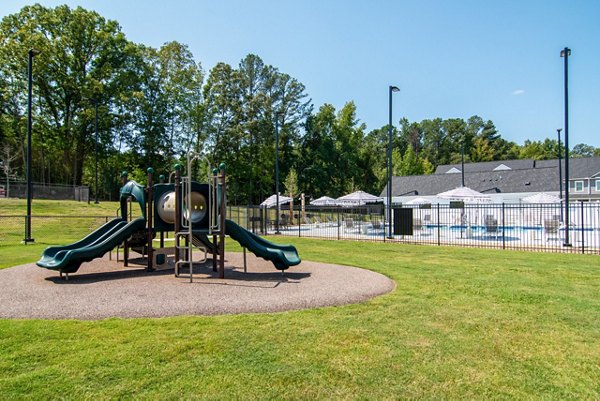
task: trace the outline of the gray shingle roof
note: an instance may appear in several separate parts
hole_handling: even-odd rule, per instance
[[[554,168],[534,169],[468,173],[465,174],[465,185],[470,188],[482,193],[508,193],[531,192],[558,191],[559,187],[558,169]],[[393,177],[392,184],[392,196],[433,196],[439,193],[459,187],[461,183],[461,174],[435,174],[431,175]],[[387,186],[379,196],[386,197]]]
[[[558,159],[538,161],[527,160],[503,161],[465,164],[465,185],[477,191],[484,193],[507,193],[559,191],[559,180]],[[461,186],[461,173],[445,174],[447,170],[454,167],[460,170],[460,165],[439,166],[435,174],[429,175],[394,177],[392,181],[392,196],[431,196]],[[571,179],[600,176],[600,157],[593,157],[589,158],[572,158],[569,163]],[[511,167],[512,170],[493,171],[493,169],[502,164]],[[379,196],[385,197],[387,193],[387,185]]]
[[[468,173],[477,172],[492,171],[503,164],[513,170],[520,169],[530,169],[534,167],[534,161],[531,159],[520,159],[518,160],[494,161],[487,162],[465,163],[465,172]],[[460,171],[461,169],[461,163],[455,164],[441,165],[437,167],[435,174],[445,174],[449,170],[455,168]]]
[[[544,160],[520,159],[522,160],[490,161],[492,162],[465,163],[465,173],[486,172],[492,172],[496,168],[502,165],[508,166],[511,170],[532,169],[558,167],[558,159]],[[592,177],[600,173],[600,157],[596,156],[587,158],[570,158],[569,165],[571,178],[585,178]],[[445,174],[453,168],[461,171],[461,164],[449,164],[438,166],[434,174]],[[561,160],[563,168],[564,172],[564,160]]]

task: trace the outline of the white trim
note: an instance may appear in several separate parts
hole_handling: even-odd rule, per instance
[[[461,173],[461,171],[455,167],[453,167],[447,171],[446,170],[446,174],[447,174]]]
[[[500,165],[493,169],[493,171],[498,171],[511,170],[513,169],[509,167],[504,164],[500,164]]]

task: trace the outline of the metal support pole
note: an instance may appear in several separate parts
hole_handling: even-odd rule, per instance
[[[506,245],[505,226],[506,228],[505,221],[505,204],[503,201],[502,206],[502,248],[505,249],[506,249]]]
[[[387,202],[388,234],[388,238],[392,240],[392,220],[391,216],[392,210],[392,148],[392,95],[393,87],[390,84],[388,93],[389,101],[389,105],[388,112],[389,110],[388,131],[388,171],[387,194]]]
[[[123,245],[123,250],[124,266],[126,267],[128,266],[129,248],[129,244],[126,238]],[[128,214],[128,205],[126,200],[125,202],[120,198],[121,214],[121,218],[126,221]],[[128,181],[128,173],[124,170],[121,175],[123,187]],[[118,247],[117,249],[117,262],[118,260]]]
[[[98,100],[94,98],[95,112],[95,204],[99,204],[98,195]]]
[[[581,246],[582,254],[586,253],[585,252],[585,232],[584,227],[585,229],[584,218],[584,204],[583,200],[580,201],[581,213],[581,224],[580,222],[581,230]]]
[[[569,170],[569,138],[568,93],[568,58],[571,54],[571,50],[567,47],[565,47],[560,54],[564,59],[564,118],[565,140],[565,148],[564,152],[565,166],[565,222],[564,220],[565,228],[565,237],[564,246],[571,246],[569,236],[569,227],[570,223],[569,210],[569,181],[570,177]]]
[[[388,133],[388,175],[387,192],[388,226],[389,229],[388,234],[388,238],[391,239],[393,238],[392,229],[392,176],[393,172],[392,165],[392,93],[401,91],[398,87],[391,85],[389,87],[389,110]]]
[[[175,220],[174,224],[175,238],[175,244],[177,245],[178,238],[178,234],[181,230],[181,195],[182,197],[181,188],[181,165],[177,164],[176,163],[175,167],[175,181],[174,185],[175,199]],[[177,246],[175,246],[175,259],[176,265],[180,258],[180,252]]]
[[[153,271],[153,257],[154,253],[153,246],[153,203],[153,170],[150,166],[147,170],[148,177],[147,192],[147,208],[146,212],[147,228],[147,264],[146,271]]]
[[[438,244],[436,245],[440,246],[441,244],[441,233],[440,214],[440,205],[438,202],[437,207],[437,232]]]
[[[461,186],[464,187],[465,185],[465,181],[464,162],[464,136],[463,139],[461,146]]]
[[[244,273],[247,273],[247,266],[246,251],[246,247],[243,247],[243,259],[244,269]]]
[[[559,197],[562,203],[563,193],[563,185],[562,170],[561,149],[561,140],[560,136],[562,129],[557,129],[558,147],[558,157],[559,179]],[[563,215],[563,209],[561,205],[560,212],[560,218],[561,222],[564,222]]]
[[[279,122],[279,116],[276,112],[275,117],[275,168],[276,188],[275,193],[276,191],[276,229],[275,234],[280,234],[280,219],[279,196]]]
[[[26,174],[27,178],[26,195],[26,212],[24,244],[33,243],[35,240],[31,236],[31,218],[32,188],[32,91],[33,79],[32,75],[33,61],[33,57],[40,52],[34,49],[29,49],[28,54],[28,95],[27,118],[27,155]]]
[[[223,163],[219,166],[220,174],[221,193],[220,206],[220,216],[219,245],[220,254],[219,273],[219,278],[223,279],[224,277],[225,246],[225,237],[226,207],[226,187],[225,164]]]

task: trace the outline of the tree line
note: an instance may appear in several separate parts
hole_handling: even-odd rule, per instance
[[[176,162],[183,162],[189,149],[199,152],[206,158],[195,165],[196,176],[206,177],[208,166],[226,162],[229,179],[230,200],[237,204],[256,204],[275,191],[275,132],[277,128],[281,191],[302,192],[314,198],[324,195],[336,197],[357,189],[379,194],[386,183],[388,125],[370,131],[360,121],[355,104],[351,100],[338,110],[331,104],[314,106],[302,83],[253,54],[245,56],[236,67],[220,62],[206,73],[186,45],[175,41],[166,43],[158,49],[128,41],[118,23],[89,10],[64,6],[53,8],[34,5],[1,19],[0,31],[0,162],[6,179],[25,177],[27,121],[27,51],[35,48],[39,53],[34,57],[32,179],[36,182],[93,186],[97,145],[101,198],[118,191],[120,171],[127,170],[132,178],[144,182],[144,171],[150,166],[167,177]],[[521,145],[503,139],[491,121],[474,115],[468,119],[435,119],[411,122],[403,117],[392,129],[394,175],[431,174],[439,164],[458,163],[462,157],[471,162],[523,158],[546,159],[558,157],[557,140],[527,141]],[[573,157],[600,154],[599,149],[579,143],[571,151]],[[97,112],[99,129],[94,126]]]

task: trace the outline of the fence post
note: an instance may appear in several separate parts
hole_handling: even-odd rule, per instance
[[[502,249],[506,249],[505,230],[506,230],[505,223],[505,204],[503,201],[502,206]]]
[[[441,204],[437,203],[437,239],[438,237],[437,245],[440,246],[441,244],[441,232],[440,213],[440,205]]]
[[[585,254],[585,241],[584,236],[585,238],[584,221],[584,203],[581,199],[580,201],[581,209],[581,222],[580,227],[581,225],[581,246],[582,254]]]
[[[299,208],[298,213],[298,218],[297,218],[299,230],[298,229],[299,239],[301,236],[301,224],[302,220],[301,211]],[[293,216],[293,210],[292,212],[292,218]],[[292,221],[293,221],[293,219],[289,219]]]
[[[340,229],[341,225],[340,216],[340,210],[338,207],[337,212],[337,239],[340,240]]]

